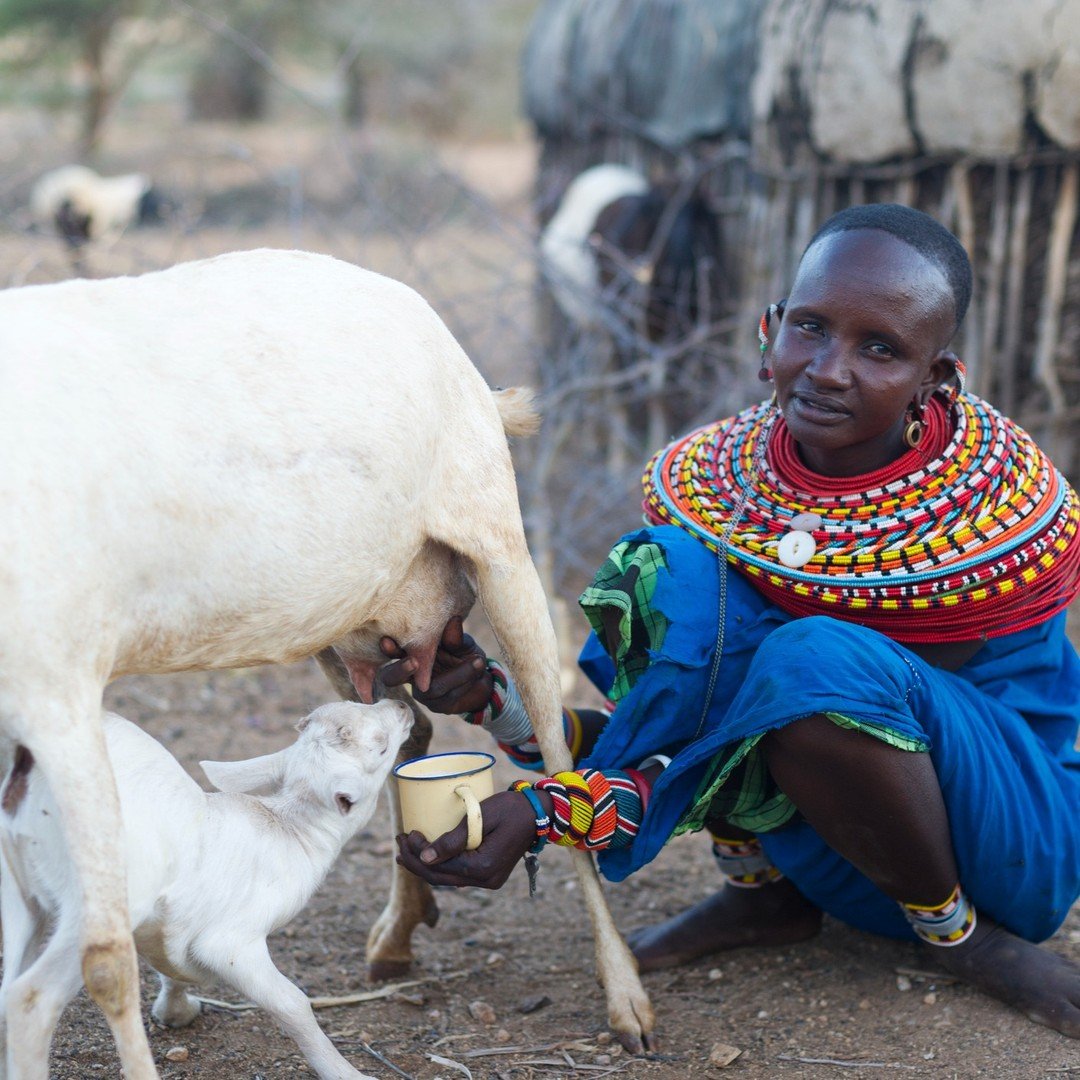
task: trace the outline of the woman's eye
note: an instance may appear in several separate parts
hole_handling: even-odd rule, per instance
[[[879,342],[875,342],[868,345],[868,351],[877,357],[886,358],[892,358],[895,354],[894,350],[887,344]]]
[[[822,328],[820,323],[812,320],[803,320],[797,324],[800,329],[812,334],[820,333]]]

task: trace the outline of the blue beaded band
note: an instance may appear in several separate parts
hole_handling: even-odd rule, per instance
[[[529,854],[538,854],[548,842],[548,834],[551,824],[550,818],[545,811],[539,798],[531,785],[518,781],[509,789],[519,791],[529,802],[535,814],[536,840],[529,850]]]

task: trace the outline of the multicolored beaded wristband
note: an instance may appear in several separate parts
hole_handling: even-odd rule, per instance
[[[505,700],[509,679],[505,671],[496,659],[488,657],[486,661],[486,668],[492,679],[492,692],[489,701],[483,708],[470,712],[464,712],[459,715],[468,723],[477,726],[484,726],[488,725],[501,714]]]
[[[597,770],[585,768],[572,773],[564,772],[535,781],[533,788],[547,792],[552,801],[552,817],[548,839],[559,846],[574,846],[588,850],[625,847],[633,841],[641,824],[648,786],[643,776],[640,785],[626,772],[619,770]]]

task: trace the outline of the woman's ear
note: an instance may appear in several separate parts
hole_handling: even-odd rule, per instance
[[[950,350],[941,350],[934,357],[920,385],[918,396],[920,403],[924,407],[934,392],[950,379],[955,377],[960,378],[960,372],[963,366],[955,353]]]

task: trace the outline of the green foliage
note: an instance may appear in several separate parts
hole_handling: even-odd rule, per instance
[[[110,24],[122,17],[132,14],[140,7],[139,0],[0,0],[0,34],[26,29],[39,29],[43,27],[57,37],[79,37],[90,27]]]

